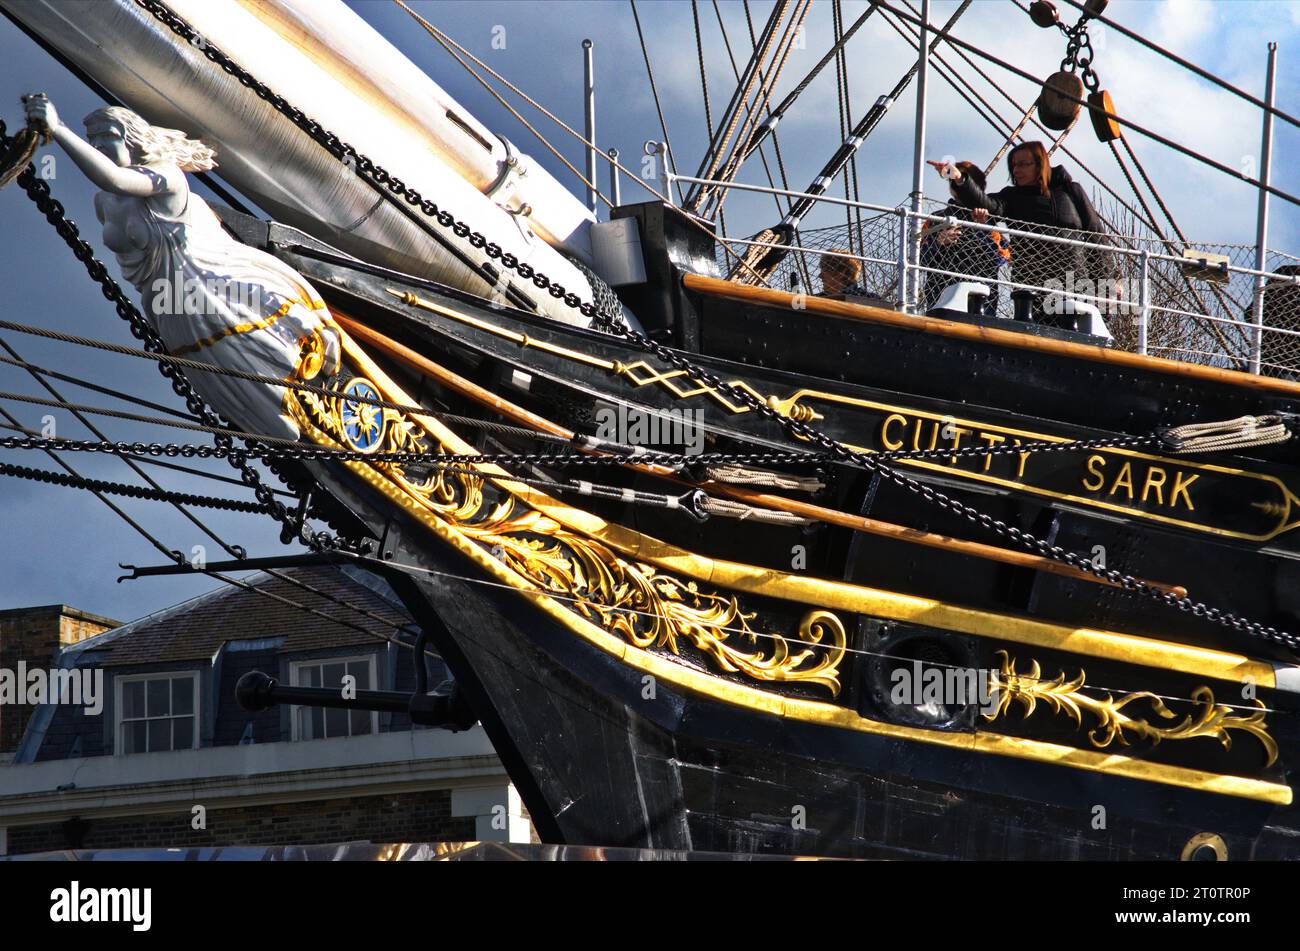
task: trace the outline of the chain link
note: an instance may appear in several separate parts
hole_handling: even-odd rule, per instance
[[[929,502],[1039,554],[1087,572],[1123,588],[1198,617],[1300,651],[1300,637],[1159,589],[1121,571],[1101,567],[1088,559],[984,513],[882,463],[878,457],[849,448],[806,423],[785,417],[748,391],[735,387],[642,333],[618,324],[608,329],[667,364],[777,423],[791,438],[821,447],[831,458],[859,466],[910,491]],[[484,240],[487,255],[567,304],[593,321],[598,318],[598,310],[509,253],[505,253],[432,201],[412,189],[268,88],[206,41],[197,44],[206,57],[263,99],[366,180],[389,191],[460,236],[471,235],[470,241]],[[185,40],[193,43],[198,34],[159,0],[134,0]],[[1085,83],[1090,72],[1090,59],[1080,64],[1085,69]],[[1086,17],[1073,30],[1082,33]]]
[[[37,469],[0,462],[0,475],[67,487],[87,489],[92,491],[150,501],[157,501],[189,506],[196,506],[250,514],[269,514],[269,507],[265,504],[190,493],[173,491],[85,477]]]
[[[1090,17],[1085,13],[1074,27],[1067,27],[1058,20],[1057,25],[1068,39],[1066,55],[1061,64],[1061,70],[1072,72],[1080,69],[1082,82],[1090,92],[1096,92],[1099,87],[1099,78],[1091,66],[1095,56],[1087,30]]]
[[[311,445],[273,446],[246,440],[246,450],[199,444],[156,443],[67,439],[62,437],[0,436],[0,448],[117,454],[177,458],[228,458],[238,452],[265,460],[278,459],[298,461],[358,461],[437,466],[453,464],[500,464],[603,467],[612,465],[655,464],[675,468],[734,465],[779,468],[822,466],[832,461],[828,456],[800,451],[686,454],[647,450],[632,455],[622,454],[594,455],[588,452],[430,454],[426,452],[375,452],[338,449]],[[1156,435],[1121,439],[1101,439],[1058,442],[1027,442],[1018,444],[947,449],[884,451],[872,457],[881,462],[954,458],[980,458],[988,456],[1107,449],[1134,449],[1154,447],[1162,442]]]

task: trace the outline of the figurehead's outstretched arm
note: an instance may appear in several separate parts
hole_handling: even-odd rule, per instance
[[[120,195],[142,197],[158,195],[184,188],[183,173],[173,166],[120,166],[107,156],[84,140],[61,122],[53,105],[42,93],[23,98],[29,123],[44,124],[53,138],[92,182],[102,190]]]

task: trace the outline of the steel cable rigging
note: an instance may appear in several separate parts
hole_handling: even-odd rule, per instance
[[[1300,207],[1300,198],[1271,185],[1267,185],[1233,168],[1137,123],[1092,104],[1086,99],[1061,91],[1057,93],[1062,99],[1089,109],[1093,114],[1109,119],[1226,175],[1274,195]],[[978,56],[1040,87],[1044,86],[1044,80],[1013,64],[951,34],[951,27],[940,28],[927,23],[926,27],[930,33],[956,46],[963,47]],[[883,0],[875,0],[881,7],[919,26],[924,22],[920,18]]]

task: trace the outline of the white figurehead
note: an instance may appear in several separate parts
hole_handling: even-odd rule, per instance
[[[306,377],[336,372],[339,360],[339,331],[319,295],[301,275],[277,258],[232,239],[205,201],[190,191],[185,172],[211,170],[216,164],[213,149],[177,130],[152,126],[134,112],[120,107],[98,108],[84,119],[88,142],[62,124],[52,103],[42,94],[23,97],[29,124],[44,127],[100,191],[95,197],[95,211],[103,227],[104,244],[115,253],[124,276],[140,293],[144,309],[171,354],[219,366],[284,378],[292,376],[302,361]],[[298,427],[283,410],[286,389],[196,370],[186,372],[196,390],[223,416],[242,429],[260,434],[298,438]]]

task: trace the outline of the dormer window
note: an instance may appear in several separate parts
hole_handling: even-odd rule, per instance
[[[298,706],[292,707],[293,740],[302,740],[365,735],[378,733],[377,713],[370,711]],[[335,689],[342,693],[345,686],[344,677],[353,678],[346,683],[356,690],[374,689],[375,682],[374,655],[302,662],[291,664],[291,681],[294,686]]]
[[[115,678],[116,692],[116,753],[127,754],[198,748],[198,719],[196,713],[196,700],[198,692],[198,671],[160,674],[120,675]]]

